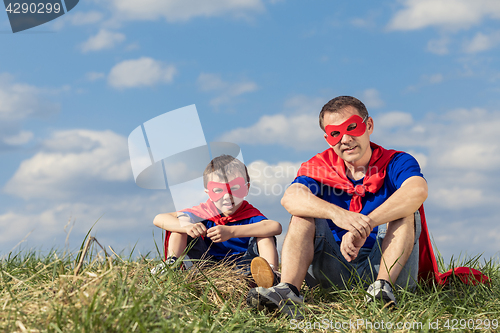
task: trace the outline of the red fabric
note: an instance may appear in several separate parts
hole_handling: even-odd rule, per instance
[[[312,158],[308,161],[302,164],[298,172],[297,176],[307,176],[329,186],[346,191],[348,193],[353,195],[350,205],[349,210],[358,213],[362,210],[362,198],[366,192],[375,193],[382,187],[386,172],[386,168],[393,155],[399,152],[394,150],[387,150],[371,142],[372,154],[369,164],[368,171],[363,181],[363,185],[353,186],[352,182],[347,179],[344,161],[330,148]]]
[[[366,192],[375,193],[382,187],[386,173],[386,168],[389,162],[398,151],[392,150],[387,150],[371,142],[372,154],[368,167],[369,169],[363,181],[363,185],[353,186],[352,182],[348,180],[345,170],[345,162],[330,148],[315,156],[308,161],[302,164],[298,172],[297,176],[307,176],[316,180],[323,184],[345,191],[353,196],[348,210],[359,213],[362,209],[362,198]],[[440,285],[444,285],[448,283],[448,277],[453,274],[459,276],[462,282],[469,284],[485,283],[489,282],[489,278],[477,270],[466,267],[460,267],[452,269],[445,273],[439,273],[437,264],[430,239],[425,216],[423,205],[419,209],[421,220],[421,232],[419,240],[419,270],[418,275],[419,281],[424,282],[433,279]]]
[[[475,285],[479,283],[483,283],[485,284],[490,282],[489,278],[478,270],[467,267],[458,267],[451,269],[444,273],[439,273],[437,264],[433,250],[427,226],[423,205],[422,205],[419,210],[421,218],[421,234],[419,240],[419,271],[418,273],[419,281],[426,281],[433,280],[441,285],[445,285],[449,282],[448,278],[453,275],[458,276],[463,283]]]
[[[191,213],[205,220],[209,220],[213,221],[217,225],[226,225],[227,223],[234,222],[253,217],[258,216],[264,216],[261,212],[245,200],[241,204],[237,211],[232,214],[228,216],[221,215],[221,213],[210,199],[206,202],[201,204],[193,207],[189,209],[183,209],[182,211]],[[167,259],[167,254],[169,238],[171,233],[172,232],[166,231],[165,241],[164,243],[165,259]]]

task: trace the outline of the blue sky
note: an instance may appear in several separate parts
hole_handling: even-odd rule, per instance
[[[226,141],[239,144],[256,187],[276,190],[250,196],[248,200],[287,229],[289,216],[279,203],[282,191],[291,181],[300,163],[327,148],[316,120],[322,106],[337,95],[351,95],[363,100],[376,123],[372,140],[388,148],[409,151],[419,160],[431,191],[425,205],[429,227],[438,250],[446,257],[482,254],[487,258],[500,256],[500,228],[496,208],[500,202],[498,169],[500,165],[500,29],[500,4],[494,0],[402,0],[354,3],[349,1],[229,0],[111,0],[82,0],[71,12],[49,23],[12,35],[6,12],[0,15],[0,153],[2,164],[0,171],[0,253],[6,254],[24,238],[21,248],[64,248],[68,222],[74,226],[68,239],[70,249],[76,249],[91,226],[99,219],[93,232],[101,243],[126,252],[134,246],[143,254],[154,250],[153,234],[160,243],[160,231],[151,224],[156,214],[174,209],[169,192],[143,189],[134,184],[128,153],[127,137],[137,126],[159,115],[195,103],[207,142]],[[192,134],[186,126],[186,139]]]

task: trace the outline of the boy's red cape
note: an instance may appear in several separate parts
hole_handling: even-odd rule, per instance
[[[348,193],[353,195],[350,205],[349,210],[358,213],[362,210],[362,198],[366,192],[375,193],[382,187],[386,173],[386,169],[388,164],[394,155],[400,152],[393,150],[387,150],[371,142],[372,154],[369,164],[369,168],[363,181],[363,185],[354,186],[348,179],[346,175],[344,161],[330,148],[318,154],[306,162],[302,164],[298,172],[297,176],[307,176],[321,183],[335,188],[344,190]],[[463,283],[470,284],[485,283],[489,282],[489,278],[477,270],[466,267],[460,267],[452,269],[444,273],[439,273],[437,264],[430,239],[425,216],[423,205],[419,209],[421,217],[421,234],[419,240],[419,268],[418,277],[421,282],[433,279],[440,285],[445,285],[448,281],[448,277],[452,275],[458,276]]]
[[[232,214],[228,216],[224,216],[216,207],[210,199],[206,202],[188,209],[184,209],[181,211],[191,213],[199,217],[203,220],[209,220],[213,221],[217,225],[226,225],[227,223],[234,222],[253,217],[258,216],[264,216],[261,212],[245,200],[241,204],[239,208]],[[165,242],[164,243],[165,259],[167,259],[167,255],[168,243],[171,232],[166,230]]]

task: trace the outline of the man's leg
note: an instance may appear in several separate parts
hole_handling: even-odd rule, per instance
[[[406,263],[414,247],[415,235],[415,224],[414,213],[410,216],[396,220],[388,223],[386,233],[382,245],[382,257],[380,261],[380,268],[378,273],[377,280],[382,279],[390,282],[394,284]]]
[[[315,224],[314,218],[305,218],[293,216],[291,219],[286,237],[282,249],[282,269],[281,282],[291,284],[299,290],[305,278],[309,266],[313,260],[314,252],[314,246]]]
[[[380,226],[377,236],[377,241],[373,248],[368,261],[363,265],[359,271],[360,275],[364,276],[365,282],[375,278],[370,272],[376,273],[377,279],[368,287],[367,291],[371,296],[367,296],[365,300],[370,301],[374,298],[382,298],[387,302],[391,302],[397,303],[393,293],[392,286],[397,286],[401,288],[413,288],[417,285],[419,250],[419,240],[421,229],[420,213],[417,211],[412,216],[388,223],[387,228],[385,224]],[[401,245],[401,238],[407,244]],[[406,229],[407,233],[403,233]]]
[[[290,222],[289,227],[282,250],[282,270],[281,283],[275,286],[268,288],[259,287],[251,289],[247,296],[247,304],[251,307],[261,309],[266,308],[278,308],[280,312],[286,314],[290,317],[299,320],[304,318],[297,305],[303,303],[303,298],[300,294],[300,288],[314,256],[314,245],[315,223],[313,218],[302,218],[293,216]]]

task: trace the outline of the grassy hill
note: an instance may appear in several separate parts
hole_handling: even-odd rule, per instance
[[[95,255],[86,257],[76,276],[74,272],[82,253],[70,254],[53,251],[43,256],[31,251],[7,254],[0,262],[0,332],[245,332],[286,332],[294,329],[308,331],[332,332],[337,331],[355,332],[374,331],[402,332],[417,331],[471,331],[484,332],[500,330],[500,272],[498,263],[481,261],[479,257],[462,263],[451,262],[448,266],[466,265],[481,270],[493,280],[490,285],[467,286],[458,281],[445,288],[434,286],[422,286],[414,293],[402,291],[397,294],[399,305],[397,309],[384,308],[382,304],[364,304],[364,289],[359,288],[349,291],[332,290],[328,291],[303,289],[306,300],[305,312],[306,320],[301,322],[294,321],[275,313],[258,312],[247,307],[244,299],[248,290],[248,281],[232,269],[225,267],[213,267],[202,270],[195,268],[185,271],[168,269],[163,274],[152,275],[150,270],[161,261],[145,258],[134,260],[115,256],[107,261]],[[449,269],[440,261],[441,271]]]

